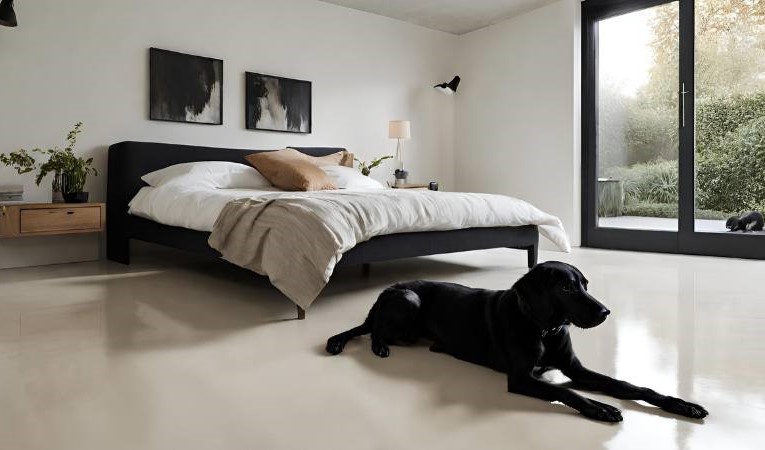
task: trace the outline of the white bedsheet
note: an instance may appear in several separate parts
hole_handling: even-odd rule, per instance
[[[164,186],[160,187],[143,187],[130,203],[129,214],[145,218],[163,224],[201,231],[211,232],[220,213],[229,201],[241,198],[256,198],[261,195],[283,192],[276,188],[268,190],[234,189],[220,189],[186,186]]]

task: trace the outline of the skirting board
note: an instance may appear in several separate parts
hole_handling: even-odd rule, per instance
[[[0,239],[0,269],[16,268],[56,264],[92,261],[100,259],[100,248],[101,236],[97,234],[86,234],[82,235],[31,237],[8,239]]]

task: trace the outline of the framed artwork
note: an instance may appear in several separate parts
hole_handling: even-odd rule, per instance
[[[191,55],[154,48],[150,48],[150,119],[152,120],[221,125],[223,121],[223,60]]]
[[[246,73],[246,93],[245,97],[246,129],[302,133],[311,133],[312,127],[312,82],[247,72]]]

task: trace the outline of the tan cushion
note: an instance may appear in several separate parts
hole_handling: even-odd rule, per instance
[[[307,191],[337,189],[329,176],[318,166],[309,160],[299,157],[303,154],[292,149],[287,149],[270,152],[261,152],[248,155],[244,158],[275,186],[283,190],[296,191]]]
[[[316,157],[304,154],[293,148],[288,148],[282,151],[292,156],[312,163],[318,166],[339,165],[349,167],[353,167],[354,161],[354,154],[345,150],[321,157]]]
[[[340,165],[347,167],[353,168],[354,166],[354,161],[355,155],[352,153],[345,151],[339,153],[344,153],[344,157],[341,161]]]

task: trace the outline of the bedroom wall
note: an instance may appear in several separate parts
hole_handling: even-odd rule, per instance
[[[525,199],[545,211],[560,217],[574,245],[580,244],[580,26],[580,0],[561,0],[493,26],[461,36],[458,42],[458,71],[463,79],[457,99],[455,160],[457,189],[505,194]],[[543,242],[543,248],[553,248],[549,242]]]
[[[430,86],[454,75],[454,47],[457,37],[374,15],[311,0],[134,0],[128,1],[42,0],[16,2],[19,28],[0,27],[1,90],[0,123],[0,153],[23,147],[61,145],[67,132],[77,120],[85,123],[79,144],[79,153],[95,157],[101,176],[87,182],[93,201],[105,200],[105,158],[107,145],[124,140],[140,140],[241,148],[270,149],[290,145],[345,146],[363,158],[393,153],[395,143],[387,139],[387,121],[394,119],[411,119],[413,139],[406,145],[405,163],[418,181],[438,180],[447,188],[454,188],[454,99],[438,94]],[[218,126],[148,121],[148,48],[152,46],[224,59],[224,125]],[[244,128],[244,71],[253,71],[313,81],[313,134],[306,135],[250,131]],[[90,259],[98,255],[98,239],[92,236],[0,241],[0,268]],[[50,183],[35,187],[31,176],[19,176],[7,169],[0,169],[0,185],[24,184],[28,201],[50,201]],[[375,173],[382,179],[391,171],[386,166]]]

